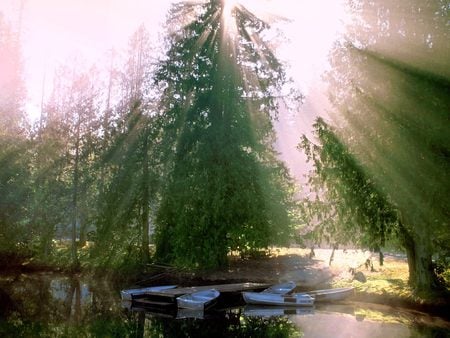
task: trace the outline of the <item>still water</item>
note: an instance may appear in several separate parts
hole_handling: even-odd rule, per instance
[[[211,310],[204,313],[170,310],[163,312],[126,308],[121,302],[119,292],[121,286],[114,286],[108,279],[40,273],[36,274],[4,275],[0,277],[0,337],[249,337],[440,337],[450,337],[450,323],[442,319],[422,313],[408,311],[385,306],[356,303],[352,303],[317,306],[311,309],[301,309],[263,308],[244,306],[238,306],[222,310]]]

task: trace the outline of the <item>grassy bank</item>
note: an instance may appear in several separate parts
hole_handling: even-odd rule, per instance
[[[358,271],[363,274],[365,280],[357,280],[353,274],[341,275],[334,279],[332,283],[332,287],[346,287],[351,286],[355,288],[355,293],[354,300],[363,302],[383,304],[398,307],[403,307],[423,311],[450,318],[450,290],[448,289],[433,293],[423,294],[417,294],[408,282],[408,266],[405,258],[392,256],[388,255],[385,259],[383,266],[379,266],[379,262],[373,262],[373,269],[369,268],[361,267]],[[449,285],[448,279],[446,284]]]

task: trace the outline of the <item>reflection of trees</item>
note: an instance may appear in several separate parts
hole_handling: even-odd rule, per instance
[[[13,283],[3,286],[6,294],[8,294],[15,305],[14,311],[8,313],[4,321],[0,322],[0,336],[8,337],[29,336],[33,337],[44,336],[127,336],[129,332],[134,332],[134,326],[128,318],[124,316],[118,304],[118,296],[116,292],[112,292],[110,284],[101,280],[97,290],[103,290],[97,297],[96,304],[86,297],[85,290],[86,286],[78,276],[66,277],[56,277],[52,275],[36,275],[31,277],[19,278]],[[96,284],[90,280],[90,284]]]
[[[144,334],[145,336],[182,337],[301,337],[301,332],[285,317],[272,317],[268,318],[262,317],[247,317],[243,316],[238,312],[222,312],[220,317],[207,320],[192,319],[176,320],[165,318],[152,318],[147,326]]]
[[[333,69],[329,74],[330,96],[335,109],[333,121],[341,138],[360,162],[399,213],[399,235],[408,254],[411,280],[418,289],[430,289],[435,284],[431,255],[449,250],[450,236],[448,228],[450,186],[448,176],[450,165],[450,130],[449,126],[450,98],[450,61],[449,28],[447,24],[450,9],[446,3],[438,0],[416,1],[366,1],[352,0],[349,5],[355,15],[345,42],[338,43],[331,56]]]

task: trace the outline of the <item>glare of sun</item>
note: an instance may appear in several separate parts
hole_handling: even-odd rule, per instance
[[[236,0],[222,0],[222,5],[224,9],[223,8],[224,13],[229,14],[231,14],[231,12],[236,5],[237,5],[238,1]]]
[[[237,30],[236,23],[234,15],[234,11],[236,8],[238,4],[237,0],[222,0],[222,23],[224,27],[224,33],[230,35],[228,36],[233,36],[236,32]]]

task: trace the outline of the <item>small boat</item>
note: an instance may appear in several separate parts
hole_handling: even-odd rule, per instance
[[[183,295],[176,298],[178,307],[181,308],[197,310],[203,310],[213,305],[217,300],[220,294],[220,292],[214,289],[205,290]]]
[[[314,298],[307,294],[296,294],[286,295],[270,293],[259,292],[242,292],[243,297],[246,303],[250,304],[263,305],[291,306],[314,306]]]
[[[268,293],[284,295],[289,293],[293,291],[295,289],[296,285],[297,284],[291,281],[289,282],[283,283],[274,285],[262,291],[264,293]]]
[[[349,287],[345,288],[339,288],[319,290],[309,291],[302,293],[314,297],[314,298],[316,302],[320,302],[339,301],[345,299],[354,294],[354,288],[352,287]]]
[[[175,288],[178,285],[166,285],[162,286],[155,286],[143,288],[130,289],[124,290],[121,291],[121,299],[124,300],[128,300],[130,301],[136,298],[145,297],[147,293],[156,292]]]

